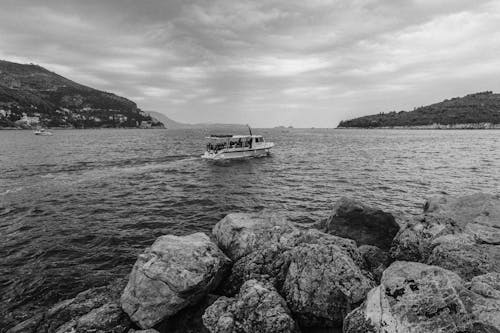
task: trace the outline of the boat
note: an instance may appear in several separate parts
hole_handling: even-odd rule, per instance
[[[39,128],[40,129],[36,129],[34,132],[35,135],[46,136],[52,136],[53,134],[53,133],[43,128]]]
[[[237,135],[215,134],[205,138],[208,140],[205,153],[201,156],[203,159],[214,160],[221,160],[238,159],[269,156],[270,150],[275,144],[272,142],[266,142],[262,135],[253,135],[249,126],[250,135]]]

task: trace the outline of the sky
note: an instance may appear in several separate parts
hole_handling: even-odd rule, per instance
[[[83,1],[65,0],[0,0],[0,59],[24,63],[35,63],[75,81],[98,89],[112,92],[135,101],[141,109],[158,111],[178,121],[190,123],[207,122],[250,124],[255,127],[271,127],[281,125],[299,127],[335,127],[340,120],[381,112],[408,110],[452,97],[488,90],[500,92],[500,1],[442,0],[265,0],[259,1],[209,0],[87,0]]]

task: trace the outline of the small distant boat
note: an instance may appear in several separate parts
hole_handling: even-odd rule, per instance
[[[264,138],[260,135],[253,135],[249,126],[250,135],[228,135],[224,134],[220,135],[211,135],[207,137],[208,141],[205,153],[200,157],[210,160],[219,160],[238,159],[254,157],[262,157],[270,154],[270,149],[274,146],[274,142],[266,142]]]
[[[41,128],[34,131],[35,136],[36,135],[45,136],[52,136],[53,134],[53,133],[43,128]]]

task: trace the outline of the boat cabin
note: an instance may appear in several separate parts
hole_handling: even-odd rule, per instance
[[[206,147],[206,151],[209,152],[228,151],[254,149],[261,145],[261,144],[265,142],[264,138],[260,135],[211,135],[207,138],[208,142]]]

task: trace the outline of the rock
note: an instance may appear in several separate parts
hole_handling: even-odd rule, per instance
[[[137,330],[132,329],[127,332],[129,333],[159,333],[158,331],[154,329],[138,330]]]
[[[394,239],[390,252],[391,257],[397,260],[425,262],[432,252],[432,242],[437,238],[444,235],[461,233],[463,230],[458,226],[454,220],[448,217],[434,214],[423,214],[414,218],[408,222],[404,228],[400,230]]]
[[[226,294],[231,295],[247,280],[255,279],[272,283],[285,300],[302,325],[307,326],[337,326],[341,324],[343,316],[361,301],[374,284],[370,277],[364,275],[365,262],[357,248],[355,241],[327,234],[315,229],[305,230],[296,228],[292,223],[259,215],[232,214],[219,222],[214,228],[214,234],[220,244],[236,261],[225,287]]]
[[[453,271],[457,273],[463,278],[468,280],[475,276],[481,275],[490,272],[500,272],[500,246],[494,246],[487,244],[479,244],[475,242],[474,237],[467,234],[458,234],[456,235],[448,235],[437,238],[432,243],[432,251],[426,261],[427,264],[439,266]]]
[[[257,333],[278,332],[284,333],[289,332],[299,332],[298,327],[293,319],[289,310],[285,302],[272,285],[254,280],[249,280],[243,284],[239,293],[235,298],[229,298],[222,296],[208,308],[203,316],[203,323],[211,333],[234,333],[253,332]]]
[[[290,262],[281,293],[285,298],[291,310],[299,321],[301,325],[306,327],[317,326],[329,327],[340,326],[345,315],[359,304],[374,285],[373,281],[364,274],[349,255],[334,243],[320,242],[316,243],[303,243],[297,245],[288,252]]]
[[[500,304],[497,293],[500,285],[500,276],[496,274],[487,275],[475,278],[469,285],[455,273],[440,267],[427,265],[419,263],[398,261],[392,264],[383,274],[380,285],[370,291],[364,304],[349,314],[345,319],[343,333],[365,333],[369,332],[392,333],[403,332],[414,333],[441,332],[499,332]]]
[[[499,195],[494,195],[483,193],[477,193],[458,197],[450,196],[429,197],[424,205],[424,213],[433,213],[449,217],[455,221],[462,228],[479,216],[483,215],[485,208],[496,202],[497,204],[500,199]]]
[[[468,298],[462,297],[466,303],[471,304],[470,312],[473,314],[474,327],[478,331],[489,332],[500,332],[500,273],[490,273],[484,275],[478,276],[472,279],[469,288],[472,292],[467,294]]]
[[[480,214],[474,218],[474,220],[466,225],[466,232],[474,237],[477,243],[495,245],[500,245],[500,197],[495,197],[485,203],[482,207]]]
[[[7,332],[13,333],[24,333],[33,332],[40,333],[44,332],[51,333],[55,332],[60,333],[64,333],[68,332],[75,333],[119,333],[126,332],[129,328],[131,324],[127,316],[122,310],[119,304],[119,295],[127,280],[118,279],[108,286],[98,287],[87,290],[80,293],[74,298],[62,301],[47,310],[44,314],[28,320],[19,324]]]
[[[108,303],[78,318],[74,324],[65,326],[65,330],[59,329],[56,333],[71,333],[75,332],[80,333],[117,333],[126,332],[130,326],[130,322],[118,303]]]
[[[491,272],[500,272],[500,197],[492,195],[480,193],[456,198],[452,197],[432,198],[428,200],[424,208],[425,212],[399,232],[393,242],[390,253],[394,259],[416,261],[443,267],[458,273],[461,277],[468,280],[475,276]]]
[[[219,247],[234,261],[262,247],[268,247],[275,243],[279,243],[281,235],[291,233],[297,229],[290,223],[281,218],[272,215],[268,216],[257,214],[234,213],[229,214],[215,225],[212,232],[216,239]]]
[[[176,333],[209,333],[209,332],[203,323],[202,317],[206,309],[216,301],[221,295],[209,294],[194,305],[183,309],[173,316],[155,326],[156,329],[161,332]]]
[[[358,248],[360,253],[365,261],[367,268],[372,274],[377,282],[380,281],[383,271],[387,268],[391,261],[389,255],[376,246],[368,245],[363,245]]]
[[[230,261],[204,233],[196,233],[182,237],[171,235],[161,236],[139,256],[133,268],[127,285],[121,297],[122,308],[129,314],[130,318],[142,328],[150,328],[164,319],[175,314],[180,310],[196,302],[218,285]]]
[[[7,329],[7,333],[33,333],[37,332],[37,329],[40,325],[44,318],[44,314],[38,314],[21,322],[16,325],[8,330]]]
[[[500,245],[500,195],[494,195],[482,193],[475,194],[458,197],[434,197],[429,199],[424,206],[424,212],[438,214],[449,217],[454,220],[456,224],[465,229],[465,232],[473,236],[478,243],[483,243],[495,245]]]
[[[233,295],[237,293],[244,282],[248,280],[255,279],[262,281],[267,281],[273,284],[276,288],[280,289],[284,281],[289,264],[289,258],[286,254],[286,250],[281,249],[273,245],[272,247],[259,249],[241,258],[232,266],[230,274],[221,291],[225,295]]]
[[[372,208],[351,199],[343,197],[335,205],[333,215],[326,221],[325,228],[326,232],[341,237],[355,240],[358,245],[372,245],[387,251],[390,247],[393,239],[399,230],[399,226],[396,222],[394,216],[381,210]]]
[[[271,282],[279,290],[281,290],[291,261],[290,251],[299,244],[322,244],[325,246],[332,245],[337,246],[343,251],[360,267],[364,267],[364,261],[359,252],[354,241],[323,233],[315,229],[307,230],[299,230],[295,229],[288,234],[283,234],[279,241],[269,243],[267,247],[262,246],[256,250],[236,261],[232,268],[231,274],[226,284],[225,294],[232,295],[239,289],[244,281],[251,279],[265,280]]]

